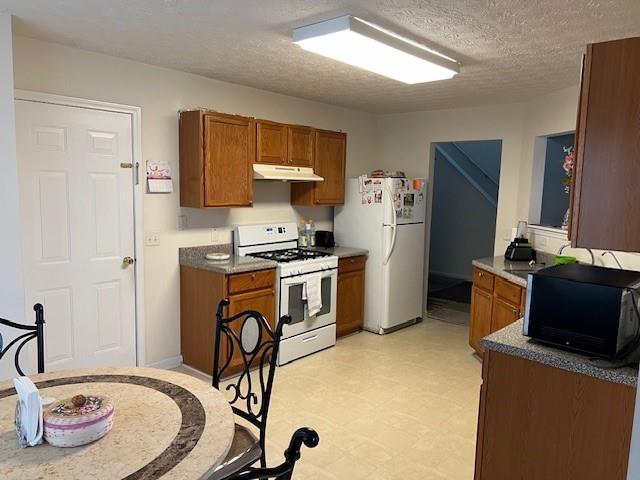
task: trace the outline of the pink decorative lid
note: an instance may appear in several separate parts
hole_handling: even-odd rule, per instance
[[[106,397],[98,395],[77,396],[52,403],[44,412],[43,416],[45,427],[56,428],[81,428],[99,422],[113,414],[113,405],[110,400]]]

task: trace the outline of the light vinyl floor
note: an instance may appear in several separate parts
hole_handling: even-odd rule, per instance
[[[270,466],[280,464],[292,433],[300,426],[310,426],[319,433],[320,443],[314,450],[303,447],[301,458],[296,467],[294,478],[302,480],[328,479],[469,480],[473,479],[476,429],[482,364],[473,354],[467,342],[468,330],[465,326],[450,324],[427,318],[424,322],[384,336],[363,332],[338,340],[337,346],[277,369],[273,392],[267,436],[267,458]],[[185,373],[194,373],[181,367]]]

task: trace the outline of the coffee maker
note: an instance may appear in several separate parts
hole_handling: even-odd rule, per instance
[[[528,226],[526,221],[519,221],[518,224],[516,236],[507,248],[505,254],[505,259],[511,261],[530,261],[536,259],[535,251],[527,238],[528,230]]]

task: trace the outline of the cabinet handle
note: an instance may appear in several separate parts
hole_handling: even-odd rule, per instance
[[[519,313],[519,309],[513,309],[513,313],[516,315],[520,314]]]
[[[251,280],[254,281],[255,281],[256,277],[256,275],[254,274],[251,275]]]
[[[481,277],[483,277],[483,273],[482,272],[478,272],[478,276]]]
[[[351,264],[355,263],[355,260],[354,259],[350,259],[350,263],[353,263]]]

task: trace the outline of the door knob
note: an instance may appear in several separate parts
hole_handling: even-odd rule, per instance
[[[135,261],[135,259],[134,258],[129,256],[125,256],[122,261],[124,265],[132,265]]]

